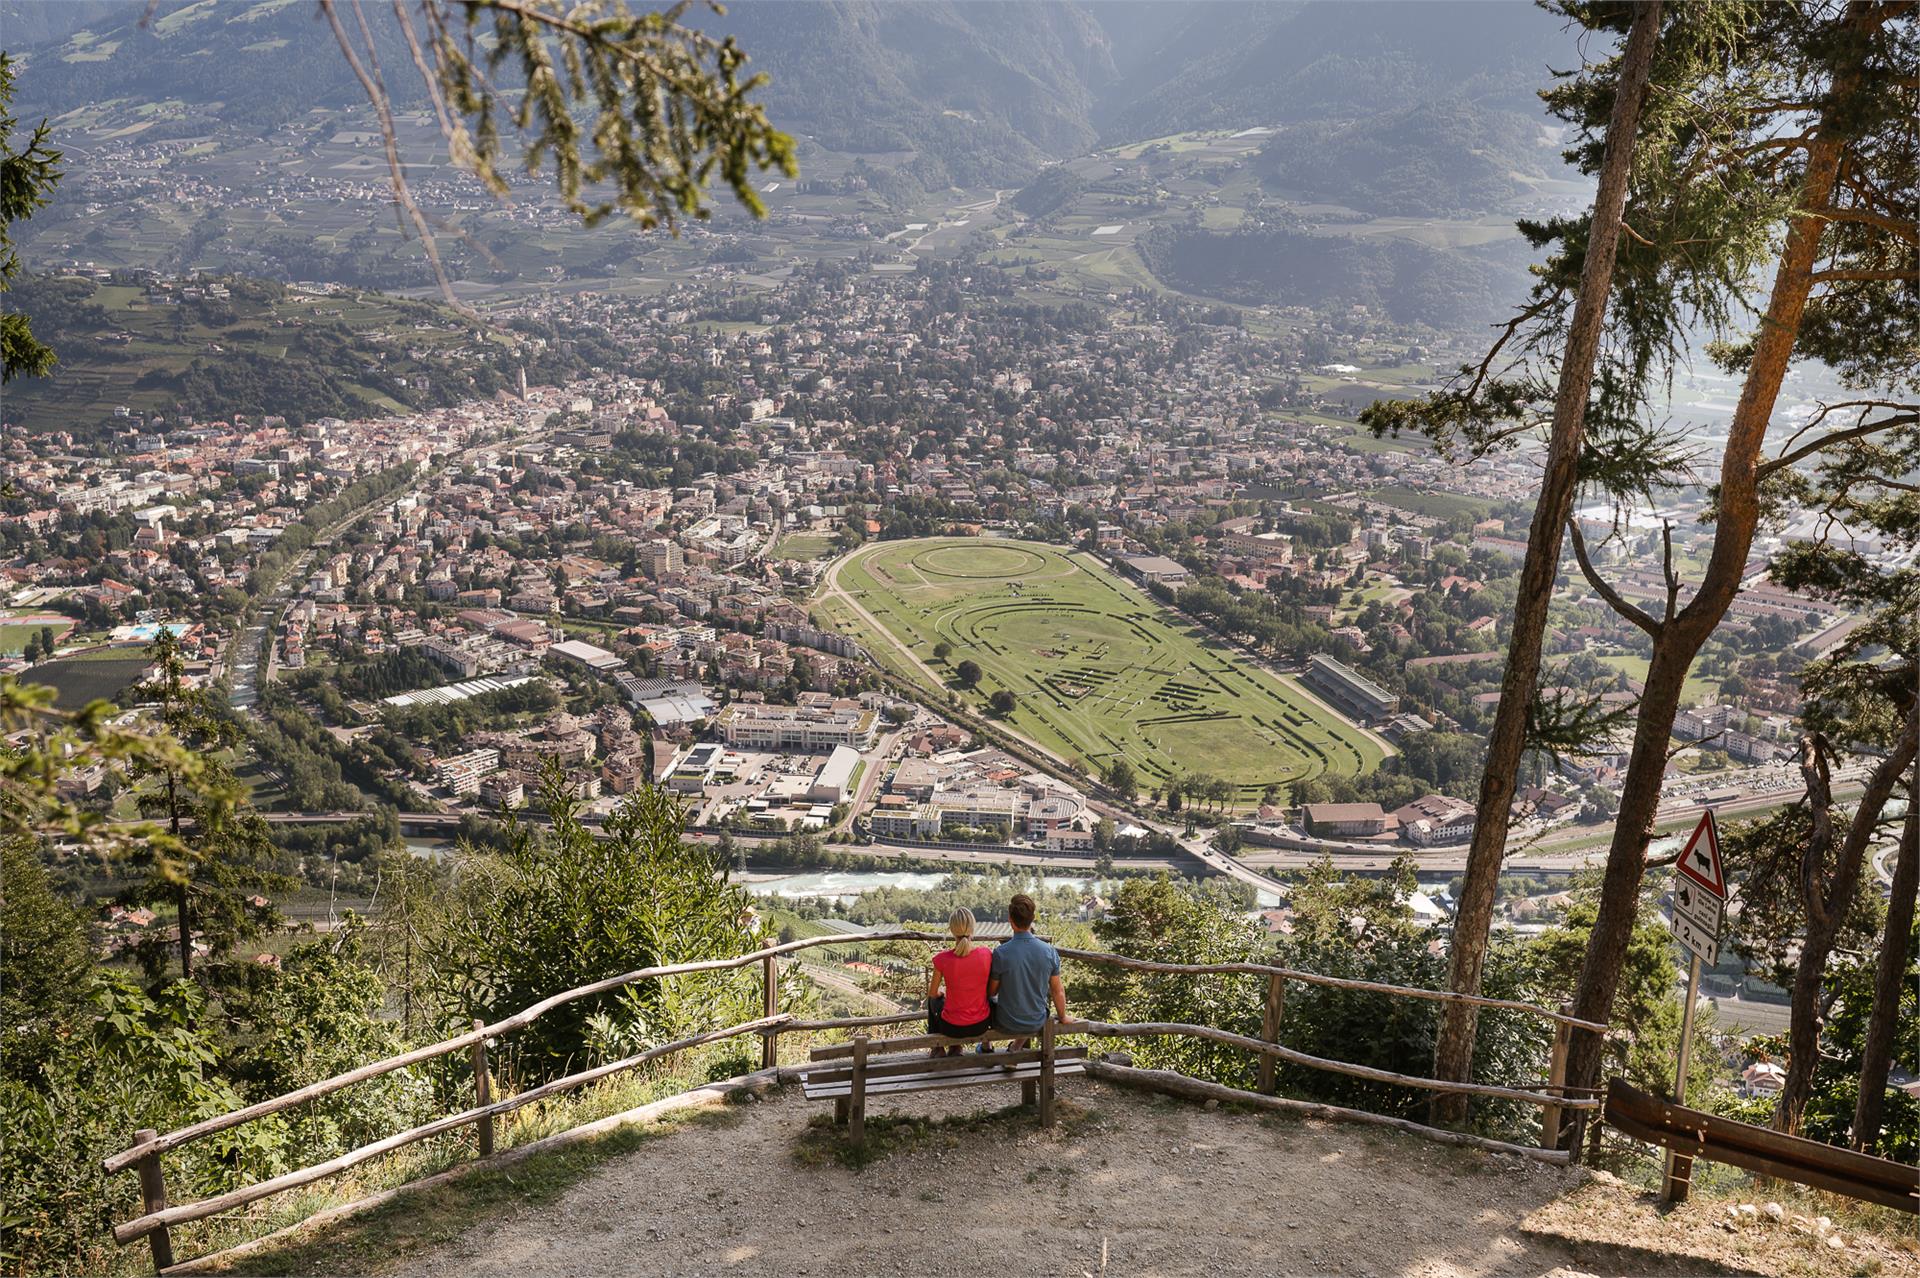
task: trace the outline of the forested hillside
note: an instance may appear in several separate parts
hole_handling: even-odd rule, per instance
[[[1308,122],[1286,129],[1261,149],[1262,174],[1271,186],[1290,195],[1339,204],[1381,215],[1417,217],[1471,217],[1526,193],[1526,178],[1542,174],[1541,158],[1549,152],[1541,124],[1518,113],[1480,109],[1462,96],[1451,96],[1353,120]]]
[[[1161,227],[1144,236],[1137,247],[1155,276],[1180,289],[1250,304],[1270,303],[1318,308],[1333,305],[1360,305],[1383,312],[1396,321],[1442,326],[1489,317],[1497,309],[1500,287],[1511,271],[1488,253],[1438,250],[1397,238],[1356,238],[1273,228],[1224,231]]]
[[[1512,4],[1368,4],[1365,23],[1355,23],[1351,6],[1328,4],[1203,3],[1177,6],[1154,22],[1128,5],[1095,5],[1115,43],[1114,57],[1127,90],[1106,97],[1099,122],[1104,141],[1115,143],[1197,129],[1266,126],[1280,131],[1264,158],[1269,179],[1280,188],[1374,213],[1444,216],[1493,208],[1518,190],[1513,174],[1537,176],[1558,170],[1559,159],[1532,92],[1547,68],[1577,65],[1579,52],[1551,16]]]
[[[164,300],[130,283],[105,283],[78,277],[31,277],[18,283],[8,302],[31,317],[34,331],[56,348],[61,358],[50,376],[9,385],[4,418],[87,434],[112,422],[113,409],[210,419],[234,414],[277,414],[299,423],[330,415],[347,418],[455,404],[507,386],[507,372],[524,361],[536,381],[579,365],[550,347],[515,352],[477,325],[436,306],[375,294],[316,295],[264,280],[228,278],[214,285],[229,294]]]

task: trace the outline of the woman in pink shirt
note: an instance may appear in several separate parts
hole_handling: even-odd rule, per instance
[[[956,909],[949,918],[949,930],[955,941],[951,949],[935,954],[927,996],[928,1033],[971,1038],[991,1028],[991,1013],[987,996],[992,951],[974,945],[975,917],[965,907]],[[963,1046],[933,1047],[931,1056],[962,1054]]]

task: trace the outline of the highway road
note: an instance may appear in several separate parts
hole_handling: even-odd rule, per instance
[[[1216,873],[1225,875],[1262,891],[1270,893],[1284,893],[1287,885],[1265,873],[1249,861],[1220,852],[1197,839],[1179,839],[1180,846],[1191,856]]]
[[[848,806],[847,813],[835,830],[841,832],[850,829],[856,817],[867,809],[886,772],[886,766],[905,729],[897,728],[885,733],[874,747],[862,756],[865,764],[857,792]]]
[[[1365,874],[1385,872],[1398,855],[1411,855],[1421,873],[1453,875],[1465,872],[1466,847],[1416,850],[1397,845],[1363,849],[1342,842],[1299,849],[1250,848],[1237,857],[1223,854],[1201,840],[1176,837],[1184,857],[1126,857],[1119,860],[1120,867],[1191,874],[1197,869],[1229,876],[1265,892],[1285,889],[1284,875],[1309,868],[1330,852],[1341,870]],[[1010,864],[1069,875],[1096,874],[1098,858],[996,846],[962,849],[878,842],[833,846],[834,853],[880,860],[921,860],[984,868]],[[1572,827],[1549,839],[1514,845],[1503,867],[1508,873],[1565,875],[1604,860],[1610,832],[1605,826]],[[459,823],[461,814],[441,812],[404,812],[398,815],[402,827],[412,832],[450,834]],[[340,811],[321,813],[264,813],[269,822],[300,825],[350,822],[370,815],[365,812]],[[1760,811],[1794,801],[1798,795],[1774,795],[1718,808],[1721,815],[1757,816]],[[1690,806],[1662,816],[1662,824],[1690,825],[1698,809]],[[694,831],[687,836],[697,842],[716,842],[718,834]],[[755,836],[735,833],[735,838],[750,851]],[[523,817],[538,822],[538,813]]]

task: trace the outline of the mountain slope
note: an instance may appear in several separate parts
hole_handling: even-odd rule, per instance
[[[1479,250],[1446,251],[1398,238],[1319,235],[1279,228],[1216,231],[1163,225],[1142,238],[1137,247],[1144,262],[1157,278],[1186,291],[1253,305],[1273,303],[1321,308],[1360,305],[1400,323],[1423,323],[1439,328],[1483,321],[1494,316],[1516,272],[1502,253]]]
[[[1381,215],[1468,216],[1499,207],[1524,190],[1524,181],[1558,172],[1561,162],[1536,95],[1551,67],[1577,64],[1578,51],[1555,17],[1517,5],[1484,3],[1252,4],[1236,2],[1181,5],[1184,20],[1172,28],[1149,26],[1138,13],[1106,24],[1130,90],[1102,100],[1100,122],[1104,141],[1115,143],[1197,129],[1272,127],[1279,132],[1262,155],[1261,172],[1278,191]],[[1095,5],[1097,16],[1130,6]]]
[[[1010,183],[1030,174],[1048,160],[1083,153],[1096,141],[1092,118],[1095,97],[1116,78],[1106,37],[1084,8],[1070,4],[976,3],[888,3],[883,0],[837,0],[833,3],[750,3],[733,5],[716,26],[735,34],[771,82],[763,96],[772,117],[791,132],[808,134],[832,149],[860,153],[918,151],[924,160],[923,185]]]
[[[1275,184],[1376,213],[1489,208],[1511,192],[1510,172],[1534,175],[1554,163],[1534,94],[1552,61],[1571,65],[1576,53],[1553,17],[1508,3],[1377,4],[1206,2],[990,3],[748,0],[719,15],[693,8],[686,21],[735,35],[770,82],[760,95],[777,124],[835,151],[902,158],[921,187],[1019,185],[1047,164],[1094,148],[1194,129],[1271,126],[1298,144],[1276,154]],[[309,0],[164,0],[143,26],[144,0],[88,0],[84,29],[44,14],[20,26],[30,63],[19,89],[24,116],[105,104],[179,101],[192,109],[150,137],[190,135],[209,121],[263,131],[319,109],[359,106],[362,92]],[[422,93],[387,5],[364,7],[397,102],[420,106]],[[1451,180],[1423,209],[1417,192],[1427,172]],[[1465,168],[1450,161],[1455,142],[1483,162]],[[1346,181],[1342,161],[1360,158],[1356,180]]]
[[[1424,102],[1453,99],[1478,108],[1540,114],[1537,96],[1549,65],[1570,65],[1579,53],[1558,19],[1529,7],[1469,0],[1438,2],[1266,4],[1248,0],[1209,0],[1176,7],[1184,19],[1173,30],[1102,20],[1115,41],[1115,62],[1129,71],[1130,86],[1102,102],[1102,134],[1114,143],[1193,129],[1364,117]],[[1096,17],[1124,6],[1094,5]]]
[[[278,414],[298,423],[329,415],[350,417],[444,406],[489,394],[507,385],[508,370],[524,365],[536,381],[574,370],[580,362],[555,348],[533,349],[510,334],[488,330],[437,306],[366,291],[317,294],[268,281],[232,277],[195,280],[191,290],[146,291],[135,285],[75,277],[24,277],[7,297],[60,356],[51,375],[9,384],[1,418],[46,429],[64,429],[87,441],[130,425],[114,411],[124,405],[136,419],[151,414],[205,420],[233,413]],[[596,359],[612,360],[613,352],[592,351]]]
[[[1050,159],[1081,153],[1094,143],[1093,99],[1115,76],[1103,32],[1077,4],[836,1],[832,3],[741,3],[722,16],[697,8],[687,12],[688,24],[735,35],[771,83],[759,94],[780,126],[837,150],[864,153],[915,151],[926,159],[926,184],[1009,182],[1030,174]],[[177,100],[216,113],[220,122],[268,129],[311,111],[360,105],[364,94],[309,0],[257,0],[244,4],[165,0],[146,24],[144,0],[101,0],[84,31],[43,20],[25,26],[30,72],[20,83],[23,114],[55,114],[120,99],[132,103]],[[425,103],[390,8],[369,3],[364,10],[397,105]],[[496,82],[511,87],[505,67]]]
[[[9,51],[62,40],[98,21],[117,27],[125,20],[132,0],[34,0],[0,0],[0,35]]]

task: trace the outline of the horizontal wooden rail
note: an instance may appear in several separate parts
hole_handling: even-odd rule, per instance
[[[1143,1069],[1102,1060],[1088,1060],[1084,1073],[1097,1080],[1197,1100],[1244,1106],[1326,1120],[1382,1126],[1446,1144],[1529,1158],[1555,1165],[1568,1166],[1572,1155],[1566,1150],[1549,1150],[1428,1126],[1406,1119],[1322,1103],[1265,1095],[1190,1077],[1171,1071]]]
[[[793,1020],[776,1028],[760,1031],[769,1035],[852,1028],[860,1028],[923,1022],[926,1018],[925,1010],[910,1010],[892,1014],[819,1020]]]
[[[1748,1124],[1666,1101],[1614,1079],[1609,1082],[1605,1103],[1605,1120],[1627,1135],[1692,1157],[1715,1161],[1920,1215],[1920,1168]]]
[[[1604,1034],[1609,1028],[1606,1024],[1589,1021],[1523,1001],[1387,984],[1250,962],[1207,964],[1181,964],[1138,959],[1099,952],[1060,948],[1061,956],[1131,970],[1179,974],[1236,974],[1277,976],[1310,984],[1435,1001],[1461,1003],[1526,1012],[1576,1028]]]
[[[471,1047],[475,1043],[523,1028],[554,1008],[644,980],[744,968],[780,956],[823,945],[844,945],[897,940],[949,945],[951,936],[908,930],[804,938],[729,958],[643,968],[553,995],[507,1018],[440,1042],[373,1062],[286,1094],[218,1115],[107,1157],[102,1164],[105,1173],[116,1172],[199,1139],[377,1077]],[[1062,957],[1123,969],[1172,973],[1278,975],[1290,980],[1377,993],[1441,1001],[1459,1001],[1528,1012],[1556,1022],[1601,1032],[1607,1027],[1528,1003],[1342,978],[1258,963],[1175,964],[1136,959],[1102,952],[1062,948]],[[919,1018],[902,1014],[901,1021]]]
[[[775,1012],[772,982],[778,957],[818,946],[905,940],[946,945],[948,936],[906,930],[804,938],[733,957],[642,968],[556,994],[501,1020],[442,1041],[367,1064],[294,1091],[152,1138],[102,1161],[106,1173],[137,1165],[158,1191],[147,1195],[147,1213],[113,1228],[114,1238],[123,1244],[149,1236],[158,1257],[169,1251],[167,1230],[173,1225],[203,1219],[337,1174],[406,1146],[474,1124],[485,1134],[495,1117],[677,1052],[744,1034],[764,1037],[768,1059],[781,1033],[897,1025],[921,1020],[923,1011],[803,1021]],[[485,1086],[478,1087],[475,1106],[352,1150],[331,1160],[192,1203],[168,1206],[160,1185],[159,1155],[201,1138],[336,1092],[345,1087],[471,1048],[479,1062],[486,1041],[527,1026],[552,1009],[645,980],[764,966],[768,1016],[696,1035],[549,1082],[509,1098],[492,1100]],[[1394,1085],[1475,1094],[1570,1110],[1597,1109],[1598,1098],[1571,1099],[1553,1087],[1540,1091],[1419,1078],[1309,1055],[1272,1042],[1206,1026],[1165,1023],[1111,1024],[1080,1021],[1063,1027],[1066,1033],[1100,1037],[1187,1036],[1253,1051],[1264,1061],[1275,1059]],[[1265,975],[1271,982],[1291,980],[1394,996],[1465,1002],[1532,1013],[1565,1026],[1604,1031],[1604,1027],[1527,1003],[1333,977],[1260,963],[1175,964],[1128,958],[1103,952],[1062,949],[1063,958],[1123,969],[1186,975]]]
[[[1567,1110],[1594,1110],[1600,1108],[1599,1098],[1568,1099],[1549,1089],[1531,1090],[1468,1082],[1453,1082],[1399,1074],[1367,1066],[1314,1056],[1261,1039],[1207,1026],[1178,1023],[1110,1023],[1076,1020],[1058,1024],[1057,1031],[1062,1037],[1133,1038],[1177,1036],[1204,1039],[1304,1066],[1384,1083],[1427,1090],[1475,1094]],[[915,1050],[946,1040],[938,1036],[916,1035],[894,1039],[871,1039],[871,1050],[877,1053]],[[823,1059],[836,1059],[850,1054],[850,1047],[816,1050]],[[997,1031],[980,1037],[991,1042],[1030,1036]]]
[[[1060,1034],[1136,1038],[1167,1036],[1199,1038],[1271,1056],[1296,1064],[1394,1085],[1452,1093],[1467,1093],[1565,1109],[1598,1109],[1598,1099],[1567,1099],[1544,1092],[1468,1082],[1454,1082],[1399,1074],[1367,1066],[1318,1057],[1260,1039],[1212,1027],[1178,1023],[1128,1023],[1114,1024],[1076,1020],[1060,1025]]]
[[[556,994],[502,1020],[443,1041],[364,1065],[281,1096],[237,1109],[158,1137],[155,1141],[126,1150],[102,1160],[105,1172],[117,1172],[149,1156],[161,1154],[207,1136],[331,1093],[348,1086],[471,1047],[475,1043],[523,1028],[553,1008],[643,980],[741,968],[781,955],[823,944],[847,944],[844,935],[801,939],[731,958],[644,968]],[[871,935],[860,940],[920,940],[944,944],[951,942],[950,936],[905,931]]]
[[[157,1229],[194,1221],[335,1175],[400,1148],[508,1112],[665,1056],[731,1037],[762,1032],[786,1021],[788,1017],[775,1016],[716,1030],[652,1048],[644,1052],[553,1081],[500,1101],[453,1114],[355,1149],[326,1162],[243,1187],[218,1196],[149,1213],[114,1227],[114,1238],[124,1246]]]

